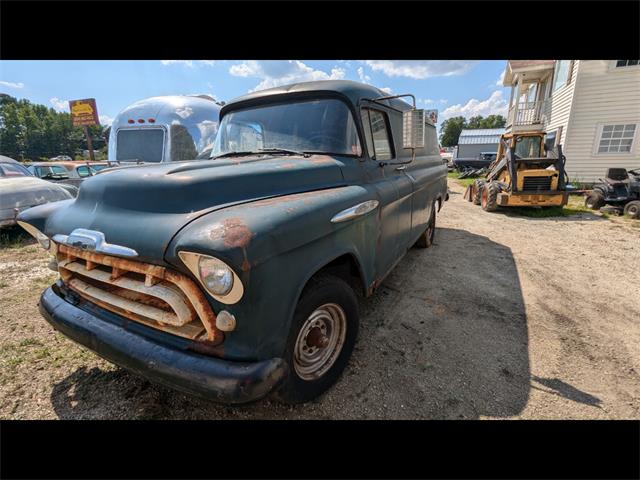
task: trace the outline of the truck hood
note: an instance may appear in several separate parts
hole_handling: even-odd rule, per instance
[[[191,221],[214,210],[254,200],[345,185],[342,173],[343,162],[338,158],[316,155],[308,158],[289,156],[238,157],[226,159],[194,161],[117,168],[105,171],[85,180],[75,201],[68,206],[53,212],[46,222],[45,231],[47,235],[68,234],[78,227],[103,232],[107,242],[133,248],[138,252],[140,260],[161,264],[167,246],[176,233]]]

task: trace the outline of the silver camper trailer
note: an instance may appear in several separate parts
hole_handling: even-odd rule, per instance
[[[153,97],[138,101],[127,107],[117,115],[112,124],[109,135],[108,160],[121,164],[193,160],[214,141],[218,128],[221,105],[209,96],[176,95]]]

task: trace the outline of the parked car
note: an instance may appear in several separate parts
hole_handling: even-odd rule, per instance
[[[49,160],[52,161],[74,161],[72,160],[74,159],[67,155],[58,155],[58,156],[50,158]]]
[[[77,194],[77,189],[85,178],[91,177],[101,170],[110,166],[109,162],[96,162],[70,161],[68,162],[33,162],[26,164],[29,171],[35,176],[39,178],[57,183],[63,183],[73,185],[76,189],[74,196]]]
[[[66,189],[61,186],[33,177],[27,169],[18,162],[6,156],[0,156],[0,228],[10,227],[16,225],[16,217],[18,213],[28,208],[46,203],[73,198],[72,194]]]
[[[437,212],[447,198],[446,168],[439,154],[435,127],[419,109],[370,85],[347,81],[316,81],[253,92],[226,104],[221,111],[221,122],[210,160],[124,167],[94,177],[83,184],[81,197],[57,209],[39,207],[20,214],[21,226],[50,239],[50,252],[56,257],[61,278],[41,295],[40,312],[56,329],[113,362],[163,384],[223,402],[244,403],[272,393],[286,403],[304,402],[318,396],[335,382],[347,364],[356,340],[359,321],[355,289],[369,297],[411,247],[429,248],[434,238]]]
[[[455,158],[453,161],[454,168],[460,172],[461,172],[467,169],[480,169],[489,167],[496,158],[498,152],[481,152],[475,157],[459,158]]]
[[[116,116],[110,128],[108,155],[109,161],[123,163],[154,163],[197,159],[199,153],[214,141],[218,126],[221,105],[209,96],[177,95],[154,97],[138,101],[127,107]]]

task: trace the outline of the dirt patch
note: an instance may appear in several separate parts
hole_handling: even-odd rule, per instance
[[[462,199],[463,188],[451,182],[452,195],[439,214],[435,245],[428,250],[411,250],[371,299],[360,299],[361,331],[352,361],[339,382],[318,401],[290,408],[267,399],[248,406],[230,407],[205,402],[152,384],[110,364],[54,332],[37,311],[38,295],[50,280],[47,255],[34,244],[0,249],[0,418],[314,418],[382,418],[405,419],[434,418],[640,418],[640,270],[640,229],[630,222],[607,219],[588,213],[556,218],[525,218],[509,213],[487,213]]]

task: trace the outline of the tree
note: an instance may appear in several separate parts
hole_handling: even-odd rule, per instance
[[[506,118],[501,115],[490,115],[482,121],[482,128],[500,128],[506,126]]]
[[[5,94],[0,94],[0,155],[4,155],[21,160],[31,160],[46,159],[58,155],[67,155],[73,158],[78,154],[82,155],[82,151],[88,148],[82,127],[72,127],[70,114],[65,112],[58,112],[44,105],[33,104],[25,99],[20,100]],[[94,142],[94,149],[98,150],[106,146],[103,126],[90,126],[89,130]]]
[[[483,125],[484,120],[482,116],[481,115],[477,115],[470,118],[467,124],[466,128],[469,129],[476,129],[485,128]]]
[[[462,130],[468,126],[465,118],[461,116],[457,116],[445,120],[441,125],[440,144],[444,147],[452,147],[458,145],[458,139]]]

